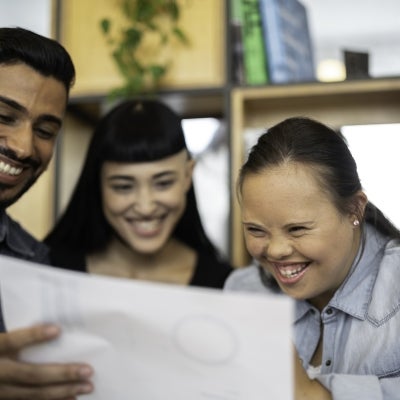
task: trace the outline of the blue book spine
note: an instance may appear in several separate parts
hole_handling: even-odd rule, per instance
[[[305,6],[300,1],[292,0],[290,3],[291,12],[289,15],[292,21],[288,25],[293,29],[289,32],[290,44],[296,61],[296,65],[294,79],[296,81],[311,81],[315,80],[315,73],[312,41],[308,21],[307,11]]]
[[[315,79],[314,75],[313,54],[306,10],[304,6],[297,0],[259,0],[260,12],[264,39],[265,51],[267,55],[269,78],[271,83],[286,83],[304,81],[311,81]]]

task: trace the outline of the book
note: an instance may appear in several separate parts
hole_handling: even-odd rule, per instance
[[[237,84],[242,85],[246,83],[246,78],[244,68],[244,54],[243,45],[242,30],[242,26],[241,22],[237,19],[231,19],[229,26],[230,30],[231,40],[232,54],[232,61],[231,65],[232,71],[232,77],[233,81]]]
[[[236,27],[236,31],[240,25],[240,35],[242,40],[245,83],[251,85],[258,85],[268,83],[268,77],[264,41],[261,18],[259,10],[259,0],[232,0],[232,25]]]
[[[288,83],[310,81],[315,81],[315,73],[312,42],[308,21],[307,11],[304,5],[298,0],[259,0],[259,8],[262,24],[262,29],[264,36],[264,42],[270,83]]]

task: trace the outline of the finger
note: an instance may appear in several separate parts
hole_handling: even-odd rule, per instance
[[[39,387],[24,387],[0,384],[0,400],[18,400],[22,399],[37,400],[75,400],[77,396],[90,393],[93,391],[93,385],[88,382],[84,383],[78,383],[67,385],[55,385]]]
[[[40,325],[32,327],[21,329],[16,330],[4,333],[0,333],[0,355],[9,353],[16,352],[29,345],[30,345],[53,339],[60,334],[60,330],[57,326],[53,325]]]
[[[4,358],[0,358],[0,382],[27,385],[39,385],[60,383],[83,382],[88,380],[93,374],[93,370],[89,365],[81,363],[59,364],[36,364],[26,363]]]

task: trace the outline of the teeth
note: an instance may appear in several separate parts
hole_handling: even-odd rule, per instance
[[[136,221],[135,224],[136,225],[138,229],[145,231],[151,231],[157,228],[160,222],[159,218],[155,220],[141,221]]]
[[[10,175],[15,176],[19,175],[22,171],[24,169],[20,168],[12,167],[11,165],[4,162],[5,161],[0,161],[0,173],[2,173]]]
[[[289,267],[281,268],[283,267],[279,268],[279,270],[280,274],[286,278],[291,278],[295,276],[301,272],[304,268],[304,265],[296,268],[287,268]]]

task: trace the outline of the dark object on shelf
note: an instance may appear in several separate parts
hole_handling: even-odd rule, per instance
[[[361,79],[370,78],[369,73],[369,54],[366,52],[361,52],[345,50],[343,52],[344,56],[344,60],[346,72],[346,79]]]

